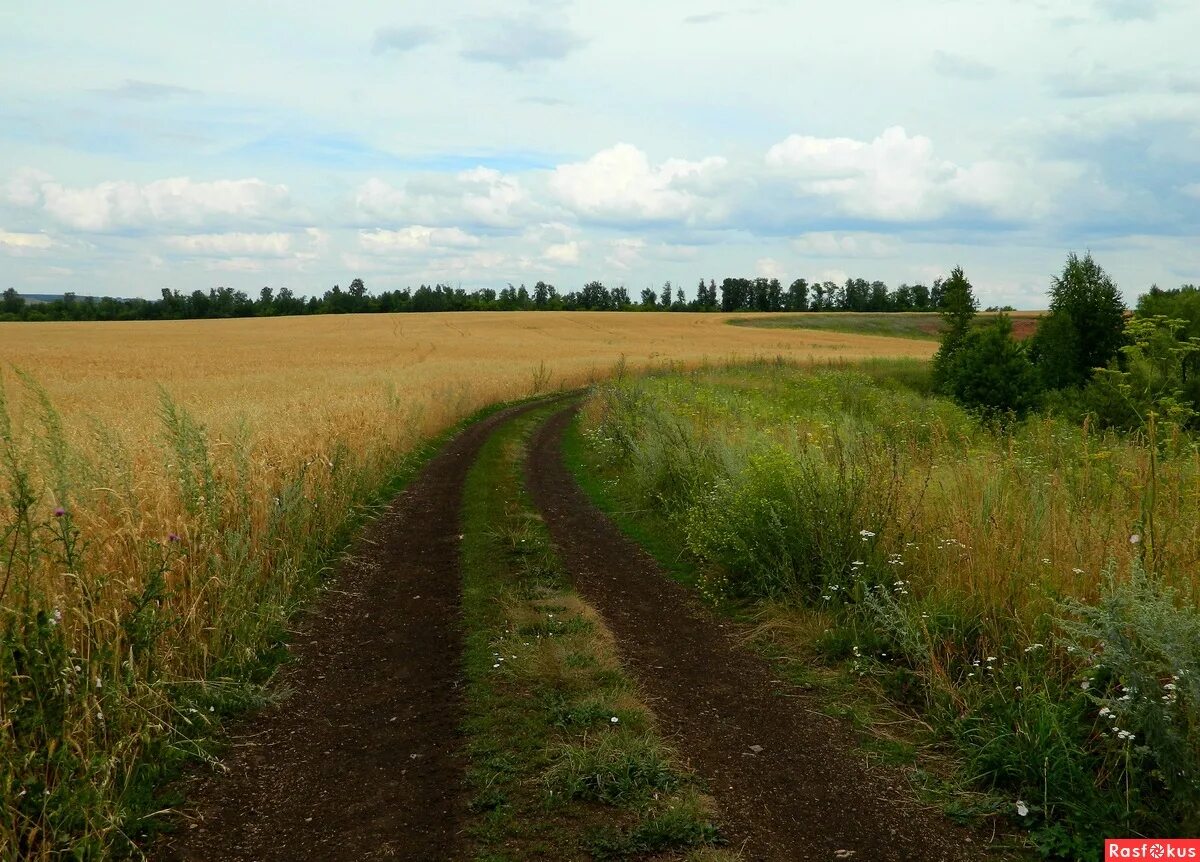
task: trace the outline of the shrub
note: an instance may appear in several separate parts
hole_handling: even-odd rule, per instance
[[[1135,561],[1128,580],[1116,579],[1112,565],[1105,574],[1105,589],[1097,605],[1069,602],[1061,624],[1073,639],[1072,647],[1092,660],[1083,684],[1096,708],[1096,745],[1125,789],[1125,808],[1129,826],[1140,830],[1196,832],[1200,829],[1200,616],[1195,612],[1192,597],[1181,597]]]
[[[1024,347],[1012,338],[1012,321],[1003,314],[990,325],[968,332],[948,361],[943,373],[945,390],[964,406],[979,409],[988,414],[1008,413],[1023,416],[1037,405],[1040,387],[1038,377],[1026,354]]]

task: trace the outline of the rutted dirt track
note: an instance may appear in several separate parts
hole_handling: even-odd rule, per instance
[[[194,821],[156,855],[170,860],[456,860],[465,858],[461,680],[460,517],[464,480],[483,443],[500,424],[542,403],[506,409],[464,430],[446,446],[359,540],[330,592],[306,620],[281,683],[294,693],[280,704],[246,722],[227,761],[228,771],[193,788]],[[623,660],[649,697],[661,726],[710,787],[727,834],[748,860],[963,860],[984,858],[984,850],[966,835],[914,804],[900,775],[866,765],[850,749],[850,733],[776,680],[766,662],[739,646],[732,635],[586,500],[562,461],[560,439],[573,411],[561,410],[536,434],[527,463],[527,481],[565,565],[583,596],[599,610],[617,638]]]
[[[460,746],[462,644],[459,563],[460,514],[464,479],[488,435],[502,423],[537,404],[505,409],[466,429],[449,443],[365,533],[338,574],[336,585],[306,621],[293,649],[297,659],[280,682],[294,693],[279,705],[248,722],[227,760],[228,774],[213,777],[193,793],[197,801],[195,825],[159,854],[164,858],[210,862],[234,860],[436,860],[461,858],[459,834],[465,814]]]
[[[549,527],[555,546],[584,598],[599,611],[614,634],[623,660],[638,680],[664,730],[708,784],[732,843],[753,860],[825,860],[839,858],[838,851],[852,851],[851,859],[900,862],[980,859],[985,851],[938,816],[917,809],[899,774],[867,765],[850,750],[851,733],[839,723],[815,712],[801,695],[779,682],[765,661],[740,647],[717,619],[698,604],[687,589],[671,581],[649,555],[625,537],[584,495],[562,461],[561,438],[574,410],[562,410],[540,429],[531,447],[527,475],[529,488]]]

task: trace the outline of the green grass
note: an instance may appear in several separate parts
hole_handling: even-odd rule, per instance
[[[810,686],[857,725],[872,730],[871,756],[891,763],[915,758],[922,783],[948,799],[957,815],[994,818],[1002,831],[1023,827],[1047,856],[1088,859],[1102,833],[1159,835],[1195,830],[1200,786],[1200,684],[1200,645],[1196,536],[1200,446],[1183,435],[1150,447],[1143,438],[1096,433],[1042,416],[1001,430],[985,426],[952,403],[931,397],[916,364],[878,362],[863,366],[801,370],[768,364],[639,379],[603,387],[566,443],[584,487],[616,520],[681,578],[742,617],[757,615],[756,641],[794,682]]]
[[[487,442],[468,477],[463,514],[464,613],[466,622],[467,738],[473,858],[480,860],[639,858],[653,851],[676,859],[695,849],[712,849],[719,839],[711,807],[696,783],[654,731],[654,718],[621,668],[610,635],[594,612],[573,592],[550,545],[547,530],[530,505],[521,484],[521,467],[529,433],[547,414],[543,409],[506,424]]]
[[[775,329],[809,329],[934,341],[940,338],[942,322],[937,312],[796,312],[734,319],[728,321],[733,325]],[[1030,321],[1023,326],[1031,326],[1039,315],[1031,312],[1012,312],[1013,323]],[[975,325],[982,325],[990,319],[989,314],[980,314]]]

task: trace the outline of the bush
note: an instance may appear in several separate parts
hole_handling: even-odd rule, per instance
[[[948,361],[944,373],[944,388],[960,403],[970,408],[979,409],[988,414],[1008,413],[1023,416],[1037,406],[1040,390],[1038,377],[1023,347],[1012,338],[1012,324],[1008,316],[1002,315],[989,325],[969,332]]]
[[[1151,411],[1169,423],[1185,428],[1197,426],[1197,410],[1200,406],[1200,375],[1196,366],[1200,360],[1200,338],[1186,336],[1187,321],[1155,316],[1130,319],[1126,327],[1127,345],[1122,348],[1120,362],[1111,362],[1109,368],[1100,370],[1084,392],[1086,409],[1104,426],[1132,430],[1144,426]]]
[[[1127,826],[1140,830],[1189,834],[1200,831],[1200,619],[1189,596],[1185,601],[1135,562],[1128,580],[1117,580],[1112,566],[1105,574],[1105,590],[1096,606],[1068,602],[1063,626],[1073,638],[1073,648],[1093,660],[1083,684],[1095,706],[1097,745],[1107,757],[1106,771],[1116,775],[1115,785],[1124,784]]]

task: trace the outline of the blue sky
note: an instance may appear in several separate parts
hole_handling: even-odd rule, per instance
[[[153,297],[163,288],[287,286],[306,295],[361,276],[375,290],[438,280],[473,287],[548,280],[568,290],[594,278],[631,288],[739,274],[841,280],[850,275],[890,282],[929,280],[961,263],[985,302],[1038,308],[1068,251],[1091,250],[1132,299],[1151,285],[1200,281],[1200,5],[1187,0],[854,0],[828,3],[521,0],[513,3],[113,3],[16,3],[0,33],[0,289]]]

